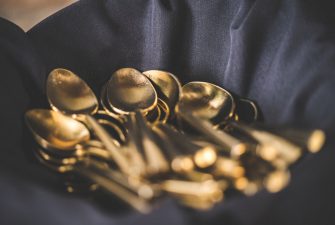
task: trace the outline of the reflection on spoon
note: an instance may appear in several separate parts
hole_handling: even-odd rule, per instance
[[[155,108],[157,104],[157,95],[155,90],[148,78],[138,71],[134,69],[130,68],[124,68],[120,69],[113,73],[108,83],[107,92],[107,97],[111,107],[116,112],[120,114],[129,114],[130,112],[134,112],[138,110],[142,113],[145,113]]]

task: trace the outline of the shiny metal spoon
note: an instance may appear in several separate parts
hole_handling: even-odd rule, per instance
[[[73,164],[64,164],[51,163],[50,160],[46,160],[39,152],[35,152],[35,156],[38,161],[47,168],[57,172],[62,173],[74,172],[79,175],[99,185],[100,187],[113,194],[133,208],[142,213],[147,213],[151,211],[151,206],[146,199],[140,197],[133,191],[131,187],[128,189],[129,184],[123,182],[119,176],[106,176],[106,172],[109,173],[114,171],[106,171],[106,169],[102,169],[97,166],[90,160],[83,161],[79,161]]]
[[[110,162],[111,158],[109,152],[105,150],[103,145],[101,142],[90,140],[90,134],[86,126],[70,117],[55,111],[42,109],[35,109],[26,112],[25,117],[26,123],[37,143],[51,154],[57,155],[61,157],[81,157],[89,155],[95,156]]]
[[[186,84],[182,87],[182,91],[180,100],[178,103],[178,108],[184,111],[191,112],[195,116],[202,119],[207,120],[216,125],[223,121],[227,120],[233,117],[235,110],[236,105],[233,96],[229,92],[222,88],[213,84],[206,82],[200,82],[196,81],[194,82],[190,82]]]
[[[168,108],[168,107],[165,102],[158,98],[156,107],[152,109],[152,110],[145,113],[143,113],[150,122],[154,123],[158,121],[166,121],[169,115],[170,111],[166,109]],[[103,107],[103,112],[99,110],[98,113],[103,113],[108,115],[114,119],[115,119],[121,122],[121,123],[125,123],[127,119],[125,115],[119,114],[114,111],[108,101],[107,94],[107,84],[105,84],[101,90],[100,99],[101,106]]]
[[[228,153],[235,157],[238,157],[246,152],[248,146],[243,142],[224,131],[214,129],[213,127],[222,121],[227,120],[233,117],[235,108],[235,103],[231,94],[218,86],[205,82],[190,82],[183,86],[181,97],[176,107],[176,114],[204,136],[205,136],[213,142],[222,147]]]
[[[110,105],[113,110],[117,113],[122,115],[126,115],[132,112],[139,111],[142,113],[146,113],[150,111],[156,107],[157,103],[157,94],[153,86],[147,77],[135,69],[131,68],[122,68],[113,73],[113,74],[108,82],[107,91],[107,98]]]
[[[147,76],[154,85],[155,88],[159,97],[168,104],[169,107],[171,112],[174,112],[174,109],[176,105],[179,100],[181,91],[181,84],[177,77],[171,73],[159,70],[149,70],[142,73]]]
[[[94,114],[98,109],[98,102],[95,95],[88,85],[79,77],[72,72],[68,70],[59,68],[52,71],[49,75],[47,81],[47,87],[46,89],[49,102],[52,109],[56,111],[60,111],[66,114]]]
[[[164,172],[169,170],[169,165],[161,151],[157,146],[144,117],[143,114],[147,113],[157,107],[157,103],[158,99],[157,94],[153,86],[147,77],[138,71],[132,68],[122,68],[113,73],[108,83],[107,90],[107,98],[111,108],[116,112],[122,115],[128,115],[128,120],[134,121],[134,125],[139,127],[138,134],[142,140],[136,142],[136,149],[132,149],[133,153],[136,151],[142,152],[146,161],[147,161],[146,171],[148,175]]]
[[[42,109],[35,109],[33,110],[29,110],[25,115],[26,122],[34,137],[39,144],[44,148],[58,148],[64,151],[70,150],[71,152],[75,147],[76,145],[90,140],[90,134],[87,128],[81,123],[77,121],[72,118],[55,111]]]
[[[50,105],[53,110],[62,112],[74,116],[74,118],[83,117],[88,126],[92,129],[105,146],[106,150],[110,151],[111,156],[115,161],[122,171],[129,174],[130,173],[127,160],[120,152],[114,144],[109,134],[90,114],[94,114],[98,109],[98,100],[86,82],[70,71],[65,69],[54,69],[49,75],[47,81],[47,94]]]

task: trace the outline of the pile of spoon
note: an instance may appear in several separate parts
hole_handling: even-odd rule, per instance
[[[123,68],[116,71],[102,88],[99,101],[86,82],[67,69],[56,69],[51,72],[47,80],[47,96],[51,109],[31,109],[25,115],[26,122],[37,144],[33,151],[38,161],[48,168],[62,174],[68,174],[71,179],[66,180],[67,190],[71,192],[104,190],[114,195],[138,211],[146,213],[164,196],[172,196],[185,206],[198,209],[208,209],[222,201],[227,191],[252,195],[264,188],[270,192],[278,192],[286,186],[290,179],[289,167],[307,152],[316,153],[322,148],[325,140],[324,132],[318,129],[310,130],[282,127],[271,127],[258,122],[259,112],[257,105],[251,100],[234,96],[226,90],[213,84],[205,82],[190,82],[182,86],[177,77],[170,73],[157,70],[146,71],[142,73],[132,68]]]

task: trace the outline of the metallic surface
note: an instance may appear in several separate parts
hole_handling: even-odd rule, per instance
[[[107,93],[108,102],[114,111],[120,114],[128,114],[137,110],[139,110],[144,113],[149,111],[156,107],[157,101],[157,95],[155,90],[148,78],[138,71],[134,69],[130,68],[125,68],[115,71],[108,82]]]

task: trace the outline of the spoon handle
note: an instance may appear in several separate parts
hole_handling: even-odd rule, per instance
[[[243,124],[244,123],[231,122],[230,125],[239,130],[249,135],[257,141],[262,145],[265,146],[269,145],[270,146],[276,150],[276,155],[282,159],[283,159],[288,163],[292,163],[294,162],[301,156],[302,152],[302,148],[299,146],[275,134],[268,132],[265,130],[259,129]]]
[[[265,125],[263,124],[256,123],[252,125],[252,126],[258,129],[259,129],[275,134],[288,140],[297,145],[301,146],[304,150],[308,150],[310,152],[315,153],[321,150],[325,142],[326,135],[325,135],[324,131],[323,131],[319,129],[304,129],[290,128],[283,126],[282,127]]]
[[[108,133],[92,116],[88,115],[86,115],[86,120],[87,122],[89,127],[94,131],[96,135],[101,141],[109,152],[111,156],[115,161],[115,162],[119,167],[121,171],[129,175],[130,173],[128,160],[126,158],[115,145],[112,140],[111,136]]]
[[[215,143],[220,146],[227,152],[231,155],[234,156],[238,156],[244,153],[246,153],[245,152],[247,148],[246,144],[229,134],[223,131],[213,129],[213,125],[208,121],[198,118],[191,113],[184,112],[179,110],[179,114],[182,118],[185,121],[199,132]]]
[[[126,175],[119,171],[110,168],[106,169],[106,167],[99,162],[95,160],[90,159],[89,162],[90,166],[91,166],[93,171],[97,172],[103,176],[114,181],[118,184],[134,193],[137,193],[139,197],[149,200],[156,196],[160,195],[160,190],[156,188],[147,180],[143,178],[135,177],[130,177]]]
[[[116,182],[109,177],[109,178],[103,176],[96,172],[93,172],[91,168],[88,166],[78,164],[73,168],[75,172],[85,177],[98,184],[99,186],[112,193],[120,199],[127,203],[132,207],[140,212],[144,213],[148,213],[151,209],[150,205],[147,201],[143,199],[138,197],[137,195],[130,191],[126,189]]]
[[[218,198],[222,198],[223,196],[223,192],[217,182],[213,180],[209,180],[202,182],[187,181],[177,180],[164,180],[160,185],[161,189],[166,192],[172,194],[184,196],[189,196],[202,198],[215,201]]]
[[[161,149],[158,144],[157,141],[153,135],[153,131],[149,128],[141,112],[137,111],[135,113],[136,122],[140,128],[140,133],[142,140],[141,146],[143,149],[143,153],[147,162],[147,172],[152,175],[155,174],[163,172],[167,172],[169,169],[169,163],[162,152]]]

